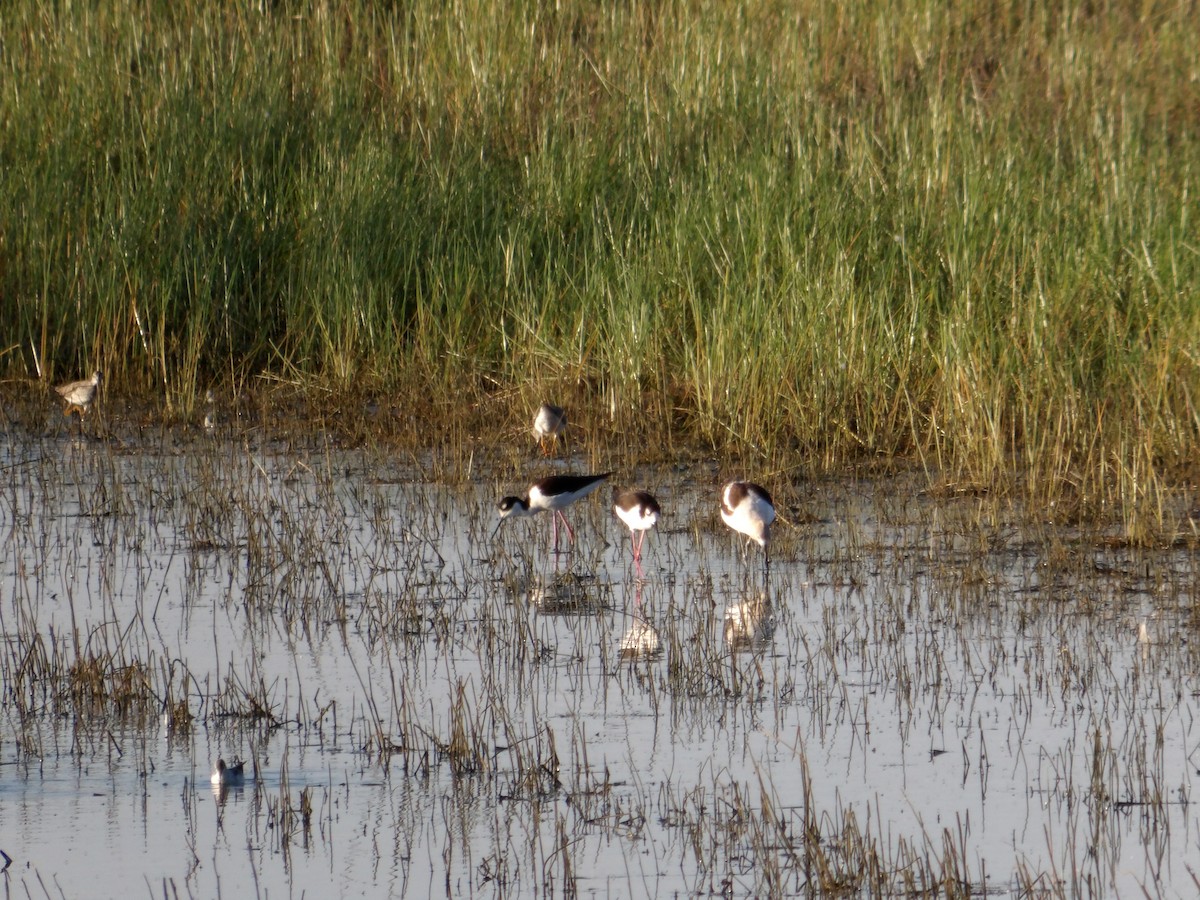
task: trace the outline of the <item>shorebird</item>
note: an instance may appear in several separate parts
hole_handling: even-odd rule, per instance
[[[215,429],[217,422],[217,418],[215,408],[215,393],[210,387],[206,392],[205,398],[206,412],[203,421],[203,426],[206,431],[211,432]]]
[[[647,492],[641,491],[614,489],[613,512],[630,530],[634,561],[640,567],[641,552],[646,532],[656,524],[661,513],[661,509],[655,498]],[[640,532],[640,536],[634,536]]]
[[[95,396],[101,377],[101,370],[96,370],[89,379],[82,380],[55,387],[54,389],[67,403],[63,414],[68,416],[73,412],[78,412],[81,422],[84,415],[89,411]]]
[[[532,484],[525,497],[506,496],[498,502],[500,520],[493,532],[493,537],[505,519],[530,516],[545,510],[551,511],[554,537],[554,548],[558,549],[557,522],[560,518],[568,531],[569,539],[573,543],[573,532],[563,513],[564,509],[593,492],[611,473],[589,475],[559,475],[547,477]]]
[[[764,549],[765,568],[769,573],[769,553],[770,527],[776,517],[775,511],[770,495],[763,487],[750,482],[734,481],[725,485],[722,492],[721,517],[727,526]]]
[[[227,765],[222,757],[216,762],[211,778],[211,783],[216,786],[242,786],[245,780],[244,762],[237,760],[231,765]]]
[[[545,402],[538,410],[534,418],[533,432],[544,455],[548,455],[550,451],[556,444],[559,435],[563,433],[567,426],[567,418],[564,410],[560,407]]]

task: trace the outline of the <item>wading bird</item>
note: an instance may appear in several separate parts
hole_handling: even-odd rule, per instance
[[[722,492],[721,518],[728,527],[762,547],[764,551],[764,569],[769,572],[769,553],[770,527],[777,516],[770,495],[763,487],[750,482],[734,481],[725,485]]]
[[[661,514],[661,509],[655,498],[650,494],[644,491],[624,490],[614,489],[613,513],[630,529],[634,560],[640,571],[641,552],[646,532],[656,524]]]
[[[497,506],[500,516],[500,520],[493,532],[493,537],[505,519],[530,516],[547,509],[552,514],[554,550],[558,550],[557,522],[560,518],[567,530],[570,541],[574,540],[573,531],[564,514],[564,509],[593,492],[611,473],[589,475],[556,475],[539,480],[531,485],[525,497],[506,496],[500,500]]]
[[[560,407],[547,403],[541,405],[534,417],[533,432],[544,455],[549,455],[550,451],[556,446],[558,436],[564,432],[567,426],[567,418],[564,410]]]
[[[97,388],[101,379],[101,372],[97,369],[89,379],[82,380],[55,387],[55,391],[61,396],[66,403],[64,415],[68,416],[73,412],[77,412],[81,422],[84,415],[89,411],[95,396]]]

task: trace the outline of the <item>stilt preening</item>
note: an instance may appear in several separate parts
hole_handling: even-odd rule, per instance
[[[721,517],[727,526],[762,547],[764,552],[764,569],[769,572],[770,557],[769,552],[770,528],[776,517],[775,510],[769,493],[761,486],[750,482],[734,481],[725,485],[722,492]]]

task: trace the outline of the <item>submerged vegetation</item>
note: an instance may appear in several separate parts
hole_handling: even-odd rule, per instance
[[[1200,24],[1187,4],[782,2],[649,4],[449,2],[210,5],[193,1],[78,4],[17,0],[0,16],[0,370],[16,383],[63,381],[100,367],[116,393],[154,398],[168,418],[190,413],[210,385],[247,397],[286,383],[309,399],[412,399],[463,427],[521,420],[547,397],[566,404],[584,432],[663,447],[687,439],[775,470],[801,473],[910,460],[946,483],[1014,494],[1063,521],[1105,520],[1136,541],[1174,532],[1172,492],[1194,479],[1200,416],[1200,279],[1195,232],[1200,116]]]

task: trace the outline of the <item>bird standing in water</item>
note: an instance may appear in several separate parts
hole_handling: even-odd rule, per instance
[[[556,446],[559,435],[564,433],[567,426],[567,418],[564,410],[560,407],[545,402],[538,410],[535,416],[533,427],[534,434],[544,455],[549,455],[550,451]]]
[[[630,529],[635,564],[640,571],[641,550],[647,531],[656,524],[661,514],[661,509],[655,498],[646,491],[624,490],[614,489],[613,513]]]
[[[569,506],[593,492],[611,473],[591,475],[558,475],[545,478],[533,483],[525,497],[506,496],[500,500],[497,506],[500,516],[500,520],[493,532],[493,537],[505,519],[529,516],[545,510],[551,511],[554,534],[554,550],[558,550],[557,521],[561,519],[573,544],[573,531],[563,512]]]
[[[73,412],[78,412],[81,424],[84,415],[89,411],[95,397],[97,389],[101,379],[101,372],[97,369],[89,379],[80,380],[53,388],[63,399],[66,404],[64,415],[68,416]]]
[[[721,517],[728,527],[759,545],[764,550],[765,570],[769,572],[769,553],[770,527],[777,516],[770,495],[762,486],[750,482],[735,481],[725,485],[722,491],[721,508]]]

